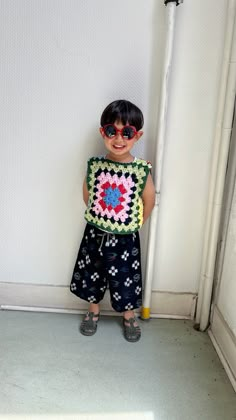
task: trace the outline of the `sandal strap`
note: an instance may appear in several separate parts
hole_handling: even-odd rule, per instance
[[[97,323],[99,319],[99,315],[101,314],[97,313],[99,314],[95,314],[94,312],[87,312],[84,317],[82,323],[84,325],[88,326],[88,328],[94,328]],[[97,317],[97,319],[95,320],[92,318]],[[85,318],[88,317],[88,319]]]
[[[93,312],[87,312],[84,316],[84,317],[81,323],[80,330],[84,335],[93,335],[96,331],[100,313],[96,314]],[[97,320],[92,319],[97,316]],[[89,319],[86,319],[87,318]]]
[[[88,311],[84,317],[85,319],[88,315],[89,319],[93,320],[94,317],[98,317],[99,320],[100,314],[101,313],[95,314],[94,312],[90,312]],[[97,320],[93,321],[95,322],[99,321]]]
[[[134,317],[127,319],[123,318],[124,334],[125,337],[127,341],[134,342],[138,341],[140,339],[141,335],[141,329],[139,325],[136,325],[135,327],[134,323],[137,322],[135,318]]]
[[[137,326],[134,326],[134,323],[137,322],[136,318],[133,317],[128,319],[124,318],[123,317],[123,321],[125,325],[125,326],[137,328]]]
[[[134,323],[137,322],[135,318],[131,318],[127,319],[124,318],[123,322],[124,324],[125,329],[126,329],[132,333],[134,332],[138,332],[142,330],[140,328],[139,325],[136,325],[135,327]]]

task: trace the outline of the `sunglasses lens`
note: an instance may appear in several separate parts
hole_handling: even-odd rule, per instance
[[[114,126],[112,125],[106,125],[108,126],[104,127],[104,132],[107,137],[110,138],[114,137],[116,134],[116,130]]]
[[[135,131],[132,127],[128,126],[126,127],[124,127],[123,130],[122,134],[124,138],[129,140],[133,138],[135,135]]]
[[[131,140],[136,135],[136,131],[134,127],[130,126],[125,126],[121,131],[116,129],[115,125],[109,124],[103,127],[104,133],[107,138],[112,138],[116,136],[118,132],[121,132],[122,137],[127,140]]]

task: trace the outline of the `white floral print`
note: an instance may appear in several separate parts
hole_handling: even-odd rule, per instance
[[[125,286],[128,287],[130,286],[131,283],[132,285],[133,281],[129,278],[128,277],[124,283]]]
[[[118,269],[117,269],[113,266],[112,266],[109,271],[109,273],[113,276],[115,276],[118,271]]]
[[[126,310],[130,310],[133,309],[133,305],[130,303],[128,303],[125,307]]]
[[[89,255],[86,255],[86,264],[92,263],[91,262]]]
[[[89,296],[91,297],[88,297],[88,301],[91,303],[95,302],[96,300],[97,299],[93,296]]]
[[[128,256],[129,256],[129,254],[127,250],[125,250],[122,256],[120,257],[126,261]]]
[[[90,230],[91,236],[91,238],[94,238],[95,236],[94,229],[92,229]]]
[[[122,298],[121,297],[118,293],[119,292],[115,292],[113,295],[114,299],[117,301],[118,301]]]
[[[81,261],[78,261],[78,264],[80,269],[85,267],[84,261],[83,260],[79,260]]]
[[[93,272],[95,273],[91,275],[91,279],[92,279],[94,283],[98,277],[99,279],[99,274],[97,272]]]
[[[133,264],[132,265],[133,268],[136,269],[138,268],[140,264],[139,261],[135,260]]]
[[[135,290],[135,292],[138,296],[139,295],[141,291],[141,287],[139,286],[137,286]]]
[[[109,244],[113,247],[115,246],[118,241],[119,240],[115,238],[115,236],[111,237],[111,239],[109,240]]]
[[[72,283],[71,286],[71,291],[75,291],[77,288],[75,283]]]

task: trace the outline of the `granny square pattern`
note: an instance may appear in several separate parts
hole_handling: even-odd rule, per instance
[[[89,200],[88,207],[85,213],[85,218],[87,222],[109,232],[118,233],[131,233],[139,230],[142,225],[143,217],[143,205],[141,195],[145,185],[147,177],[151,168],[151,164],[141,159],[136,159],[130,163],[121,163],[111,161],[102,157],[91,158],[88,162],[87,183],[89,194]]]

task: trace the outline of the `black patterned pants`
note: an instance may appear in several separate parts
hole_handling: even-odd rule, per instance
[[[107,233],[87,223],[81,243],[76,262],[70,287],[72,293],[91,303],[98,303],[103,299],[108,283],[112,306],[116,312],[122,312],[140,307],[142,303],[142,284],[139,233],[127,234],[117,234]]]

